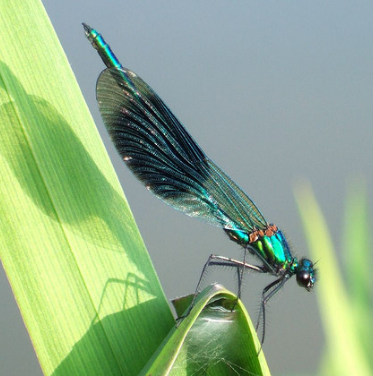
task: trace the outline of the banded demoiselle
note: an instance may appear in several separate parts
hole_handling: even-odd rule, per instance
[[[313,263],[307,258],[298,259],[293,257],[285,236],[276,225],[268,223],[252,200],[207,156],[165,104],[158,96],[143,80],[130,70],[123,67],[99,33],[87,25],[83,24],[87,37],[107,67],[100,75],[97,82],[96,91],[99,108],[103,121],[116,148],[125,163],[146,188],[172,207],[192,217],[200,218],[213,225],[223,228],[230,239],[241,246],[259,259],[261,265],[254,265],[218,255],[211,255],[205,265],[194,296],[198,293],[202,277],[210,265],[222,265],[236,268],[238,272],[238,298],[240,298],[243,273],[245,269],[273,275],[276,279],[263,289],[260,313],[257,328],[261,317],[263,318],[263,343],[265,332],[265,305],[294,274],[299,285],[309,291],[313,288],[316,278]]]

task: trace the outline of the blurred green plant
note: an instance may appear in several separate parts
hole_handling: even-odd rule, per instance
[[[296,188],[296,198],[304,229],[313,259],[318,260],[317,265],[320,276],[316,290],[326,341],[326,346],[320,368],[319,374],[327,376],[340,376],[349,375],[367,376],[373,374],[373,363],[371,352],[373,345],[372,293],[370,231],[370,220],[368,210],[368,202],[365,186],[360,179],[351,186],[346,201],[344,231],[344,246],[343,251],[345,271],[338,267],[339,263],[333,245],[327,224],[310,185],[305,183]]]

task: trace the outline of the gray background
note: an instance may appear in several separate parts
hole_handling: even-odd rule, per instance
[[[152,86],[184,124],[209,156],[233,178],[255,201],[267,219],[286,230],[296,255],[301,256],[308,253],[293,195],[293,184],[303,178],[310,180],[330,226],[337,248],[341,246],[344,195],[349,182],[363,176],[368,184],[368,192],[372,190],[373,46],[373,3],[369,1],[264,1],[229,2],[219,1],[190,2],[109,0],[103,1],[66,0],[43,2],[63,46],[110,154],[165,291],[169,299],[194,291],[202,267],[210,252],[240,258],[241,251],[222,231],[174,211],[148,193],[125,168],[109,141],[100,118],[95,99],[95,82],[104,65],[85,37],[80,23],[84,21],[102,33],[124,65],[133,70]],[[316,371],[323,348],[323,337],[317,310],[316,294],[306,294],[292,279],[270,304],[266,340],[264,348],[273,375]],[[41,375],[40,370],[3,271],[0,276],[0,375]],[[244,301],[254,319],[259,311],[260,291],[270,279],[251,275],[246,278]],[[211,272],[205,283],[219,281],[234,289],[233,272]]]

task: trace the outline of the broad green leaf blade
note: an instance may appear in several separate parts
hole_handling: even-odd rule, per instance
[[[338,267],[338,263],[325,219],[319,207],[309,184],[304,184],[296,189],[296,198],[304,229],[313,259],[318,261],[316,266],[319,274],[319,279],[315,289],[318,299],[327,341],[328,358],[324,359],[324,370],[326,375],[353,375],[366,376],[371,375],[369,365],[364,355],[363,349],[358,337],[358,333],[354,324],[354,319],[343,278]]]
[[[0,2],[1,39],[0,51],[0,256],[45,375],[137,375],[173,326],[173,318],[114,172],[71,70],[47,16],[39,0],[14,0]],[[85,38],[83,31],[79,37]]]
[[[240,301],[235,305],[237,297],[219,285],[214,285],[204,290],[199,296],[198,300],[189,315],[170,334],[150,361],[148,365],[140,375],[175,375],[270,375],[263,351],[258,355],[260,344],[253,326],[245,308]]]

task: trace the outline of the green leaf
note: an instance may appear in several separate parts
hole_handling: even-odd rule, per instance
[[[200,294],[194,307],[190,313],[170,334],[140,375],[215,375],[270,375],[269,370],[262,351],[258,354],[261,347],[255,331],[247,312],[241,302],[231,293],[218,284],[207,288]],[[187,298],[188,306],[191,300]]]
[[[296,189],[297,202],[310,250],[317,265],[319,280],[315,286],[327,341],[327,352],[323,362],[324,374],[341,376],[346,375],[371,375],[371,370],[363,349],[355,323],[354,313],[347,292],[344,280],[338,267],[338,263],[327,225],[320,208],[317,203],[311,188],[309,184],[304,184]],[[354,254],[354,249],[349,249],[350,254]]]
[[[368,202],[366,189],[366,185],[363,178],[355,178],[349,187],[346,202],[344,232],[344,256],[346,268],[347,282],[355,324],[364,347],[367,358],[373,367],[373,361],[370,356],[373,345],[372,298],[371,269],[371,251],[370,220],[368,212]]]
[[[45,375],[129,375],[138,374],[174,324],[173,317],[110,162],[68,63],[43,7],[39,0],[14,0],[0,2],[1,39],[0,48],[0,227],[0,256],[36,352]]]

